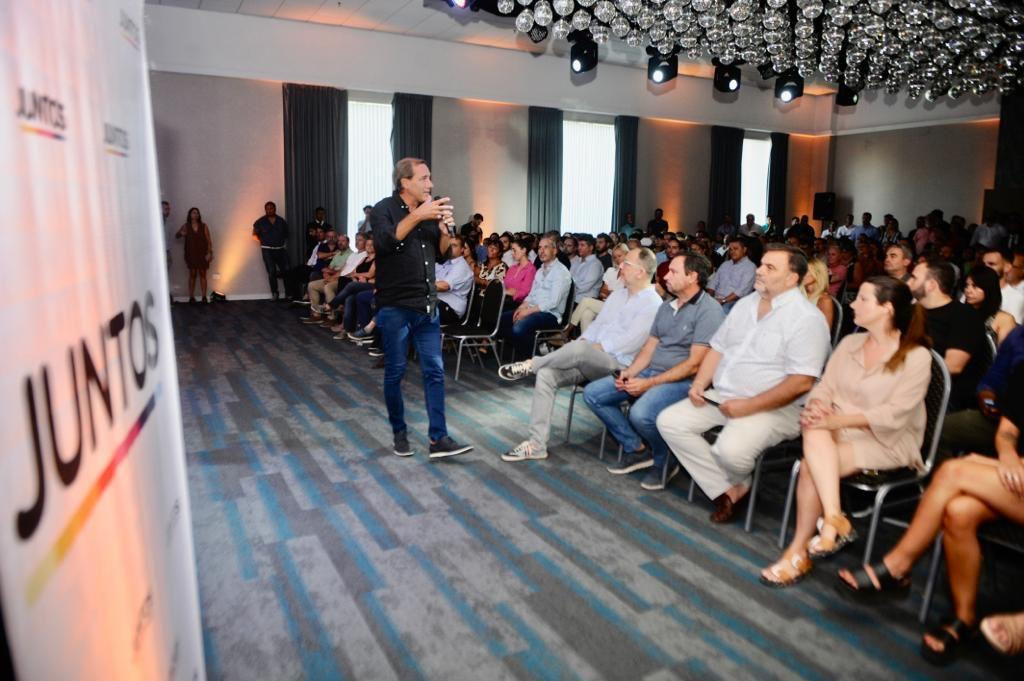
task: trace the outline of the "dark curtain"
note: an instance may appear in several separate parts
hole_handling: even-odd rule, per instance
[[[291,264],[295,265],[305,260],[305,225],[314,219],[315,207],[325,207],[328,222],[336,227],[340,233],[346,233],[347,167],[347,92],[332,88],[285,83],[283,87],[283,103],[286,219],[290,227],[288,250]]]
[[[1000,120],[998,136],[995,178],[995,188],[1000,190],[1019,189],[1024,187],[1024,94],[1016,93],[1009,95],[1002,95],[1000,105]]]
[[[768,178],[768,200],[767,213],[773,220],[773,224],[780,227],[785,225],[786,219],[786,207],[788,156],[788,134],[782,133],[771,133],[771,147]],[[736,216],[738,221],[742,221],[741,217]]]
[[[623,224],[626,213],[635,213],[636,193],[638,117],[630,116],[616,116],[615,121],[616,153],[615,176],[611,222],[611,228],[614,232]]]
[[[711,132],[711,156],[709,186],[709,216],[708,228],[711,233],[722,223],[725,214],[731,215],[735,224],[739,224],[741,171],[742,152],[744,133],[742,129],[719,126],[713,126]]]
[[[528,231],[538,233],[553,230],[560,230],[562,160],[562,125],[563,115],[561,110],[541,107],[529,107],[528,141]]]
[[[393,163],[405,157],[423,158],[429,166],[431,161],[432,112],[433,101],[431,96],[396,93],[393,98],[393,124],[391,136]]]

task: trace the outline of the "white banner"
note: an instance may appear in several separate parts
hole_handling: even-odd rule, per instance
[[[201,679],[205,678],[178,391],[168,299],[147,71],[142,32],[143,0],[3,0],[0,4],[0,80],[7,104],[0,112],[0,144],[4,168],[0,183],[4,264],[0,268],[0,443],[0,595],[6,636],[17,675],[24,679]]]

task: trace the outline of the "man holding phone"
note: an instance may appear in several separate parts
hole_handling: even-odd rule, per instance
[[[393,174],[394,193],[374,206],[369,216],[375,249],[377,320],[385,357],[384,396],[394,437],[394,454],[407,457],[413,454],[408,438],[401,387],[407,364],[409,341],[413,342],[420,359],[429,427],[429,450],[431,459],[461,454],[473,448],[455,442],[447,433],[444,402],[444,373],[441,352],[437,289],[435,279],[435,264],[446,259],[454,231],[453,210],[448,197],[431,199],[433,187],[430,171],[424,159],[404,158],[396,163]]]

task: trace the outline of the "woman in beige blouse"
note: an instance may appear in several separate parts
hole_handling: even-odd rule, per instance
[[[924,468],[920,452],[926,421],[924,401],[931,375],[930,341],[926,335],[923,309],[914,303],[907,285],[889,276],[875,276],[862,283],[852,307],[855,324],[867,332],[850,335],[837,346],[826,367],[821,381],[810,393],[801,417],[804,457],[797,490],[797,521],[794,539],[779,561],[761,572],[761,582],[772,587],[790,586],[801,580],[812,568],[811,560],[827,558],[856,539],[856,533],[840,506],[839,479],[865,469]],[[815,537],[816,522],[823,515],[824,523]]]

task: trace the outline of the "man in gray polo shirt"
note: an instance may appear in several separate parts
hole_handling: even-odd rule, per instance
[[[686,398],[691,381],[708,349],[712,337],[726,316],[721,305],[703,290],[712,270],[711,263],[703,255],[688,253],[674,258],[665,277],[666,289],[676,297],[659,307],[647,340],[629,367],[621,371],[618,377],[608,376],[589,383],[584,390],[584,400],[624,449],[623,461],[608,468],[612,474],[623,474],[642,469],[651,468],[640,484],[646,490],[663,490],[661,471],[670,452],[667,444],[657,430],[656,419],[662,409]],[[679,464],[673,459],[666,482],[680,472]],[[621,412],[621,404],[631,402],[628,418]]]

